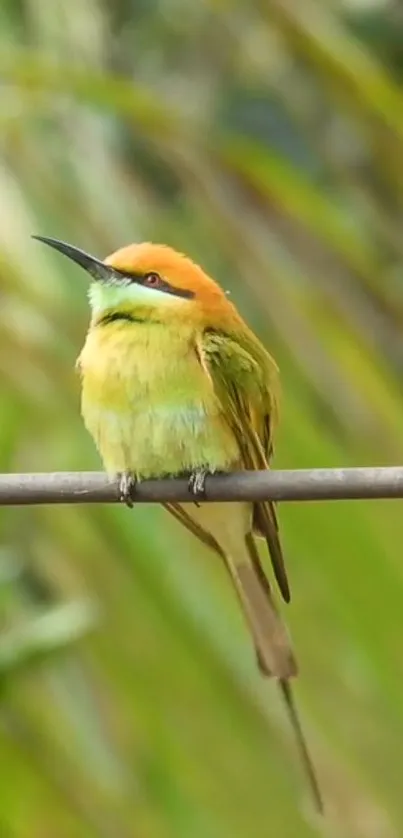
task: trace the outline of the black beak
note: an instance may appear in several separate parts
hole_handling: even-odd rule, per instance
[[[67,257],[75,262],[87,271],[95,280],[103,282],[108,282],[119,277],[119,271],[105,264],[101,261],[80,249],[69,244],[53,238],[38,236],[34,235],[32,238],[44,243],[57,250]]]

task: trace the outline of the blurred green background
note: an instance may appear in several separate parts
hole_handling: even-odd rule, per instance
[[[102,257],[128,241],[147,239],[167,242],[192,255],[231,292],[234,301],[278,360],[284,381],[283,415],[274,465],[287,468],[400,463],[403,455],[403,94],[403,12],[399,1],[342,3],[338,0],[74,0],[4,0],[0,5],[0,372],[1,376],[0,471],[91,470],[101,466],[79,417],[79,382],[73,368],[88,324],[87,280],[80,270],[29,238],[32,233],[61,237]],[[281,505],[279,515],[294,595],[286,614],[302,667],[296,691],[329,812],[325,826],[316,822],[290,730],[273,683],[261,682],[241,615],[219,564],[159,508],[69,507],[12,508],[1,511],[0,595],[0,838],[212,838],[342,836],[354,838],[400,838],[403,833],[403,621],[402,504],[384,501]]]

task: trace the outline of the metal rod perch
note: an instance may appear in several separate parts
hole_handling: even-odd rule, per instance
[[[206,481],[206,502],[272,499],[276,501],[316,501],[323,500],[403,498],[403,466],[387,467],[368,467],[337,469],[320,469],[234,472],[230,474],[209,476]],[[109,479],[103,472],[53,473],[19,474],[0,474],[0,505],[19,505],[69,503],[107,503],[119,501],[118,480]],[[183,502],[194,502],[194,497],[189,490],[187,478],[167,478],[141,481],[136,487],[134,501],[141,503],[178,501]]]

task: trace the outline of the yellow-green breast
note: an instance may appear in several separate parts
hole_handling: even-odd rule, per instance
[[[79,360],[82,376],[82,413],[87,428],[94,438],[108,473],[131,471],[139,477],[147,477],[178,473],[202,467],[211,470],[226,470],[236,465],[239,455],[237,444],[223,414],[210,379],[201,365],[196,352],[194,331],[185,325],[119,321],[93,327],[89,332]]]

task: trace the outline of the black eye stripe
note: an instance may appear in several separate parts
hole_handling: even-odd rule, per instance
[[[122,283],[143,285],[149,288],[150,291],[157,290],[176,296],[187,299],[192,299],[195,295],[193,291],[186,289],[177,288],[166,281],[156,272],[149,271],[145,274],[140,274],[123,271],[116,271],[114,281],[119,283],[120,276]],[[147,282],[148,278],[155,275],[159,279],[158,283],[156,282],[155,287]]]
[[[126,321],[132,323],[142,323],[145,321],[136,317],[129,313],[116,311],[118,312],[110,312],[101,317],[98,322],[98,325],[108,325],[117,321]]]

